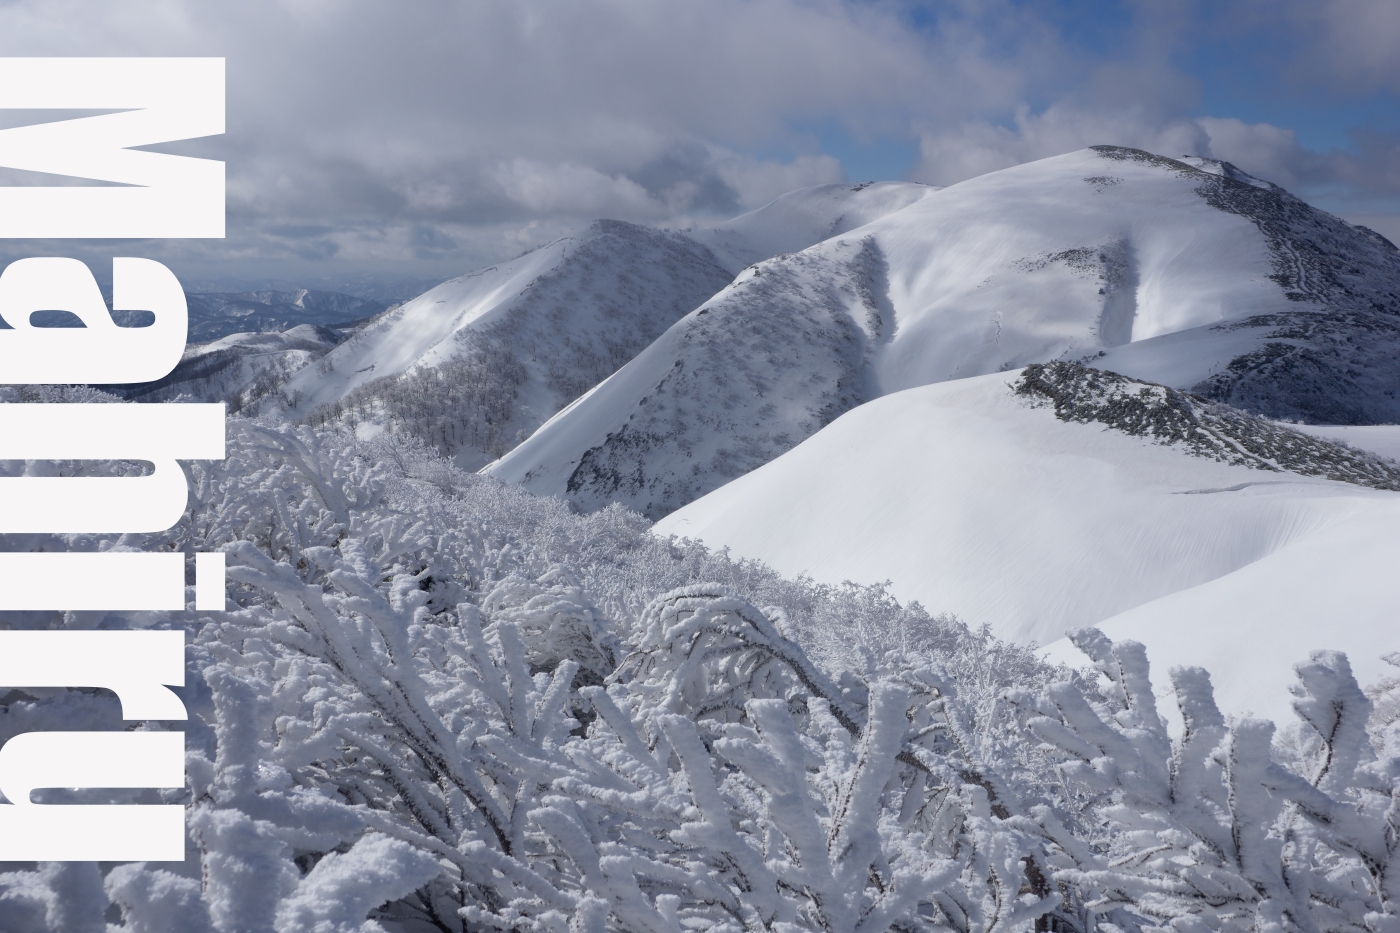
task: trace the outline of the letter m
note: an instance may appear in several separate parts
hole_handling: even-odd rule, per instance
[[[106,110],[118,112],[0,130],[0,167],[110,182],[115,186],[0,186],[0,238],[218,238],[224,236],[224,163],[216,161],[141,151],[133,148],[224,133],[224,60],[220,58],[0,58],[0,110]]]

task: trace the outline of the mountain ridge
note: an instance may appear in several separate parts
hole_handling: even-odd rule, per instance
[[[1394,421],[1400,412],[1400,256],[1384,238],[1313,209],[1276,186],[1213,160],[1180,161],[1120,147],[1099,147],[1016,167],[930,192],[868,224],[796,252],[756,263],[603,384],[487,470],[493,475],[592,510],[616,500],[655,519],[784,452],[857,403],[892,391],[1055,360],[1072,360],[1174,387],[1272,417],[1317,421]],[[855,249],[877,257],[884,274],[873,294],[884,324],[878,338],[867,321],[871,302],[839,297],[871,292],[871,280],[850,264]],[[706,413],[692,430],[678,414],[691,410]]]

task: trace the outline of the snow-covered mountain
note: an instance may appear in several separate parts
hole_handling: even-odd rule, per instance
[[[1141,640],[1158,667],[1192,663],[1209,668],[1226,708],[1272,715],[1288,712],[1290,665],[1316,647],[1346,651],[1364,684],[1383,674],[1382,654],[1400,649],[1392,611],[1400,600],[1400,492],[1400,464],[1167,390],[1068,364],[1056,372],[1041,367],[942,383],[894,393],[850,411],[791,451],[661,520],[654,529],[762,560],[787,575],[806,574],[821,582],[892,583],[891,592],[1018,642],[1054,643],[1068,629],[1097,624],[1111,637]],[[1057,660],[1082,663],[1068,643],[1053,646]]]
[[[658,518],[782,454],[854,406],[889,392],[1057,359],[1073,359],[1206,395],[1271,416],[1322,422],[1383,423],[1400,417],[1400,253],[1386,239],[1310,207],[1279,188],[1209,159],[1175,160],[1119,147],[1097,147],[981,176],[941,190],[924,190],[907,205],[794,254],[772,257],[743,271],[729,287],[680,321],[622,370],[545,425],[489,471],[539,493],[565,496],[587,510],[616,501]]]
[[[681,235],[618,221],[599,220],[577,235],[564,237],[513,260],[449,280],[362,327],[316,365],[292,377],[283,392],[294,399],[294,413],[306,415],[320,406],[373,402],[382,417],[395,420],[456,454],[463,465],[474,469],[509,448],[562,407],[622,365],[687,312],[725,285],[731,278],[705,247]]]
[[[607,219],[508,262],[448,281],[362,328],[318,365],[294,376],[285,388],[296,415],[322,417],[353,404],[380,420],[390,420],[455,454],[459,463],[473,469],[499,456],[570,402],[621,367],[680,318],[723,289],[743,266],[787,250],[800,250],[839,231],[907,206],[935,189],[907,182],[867,185],[829,185],[795,191],[762,208],[716,226],[675,233]]]

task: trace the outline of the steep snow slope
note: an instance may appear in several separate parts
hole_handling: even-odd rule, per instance
[[[684,231],[686,235],[707,246],[721,263],[734,274],[755,263],[778,255],[799,251],[834,236],[841,235],[908,206],[940,189],[916,183],[884,181],[855,184],[830,184],[794,190],[755,210],[723,222]]]
[[[565,494],[589,511],[616,500],[655,518],[780,454],[835,417],[872,395],[868,372],[870,351],[888,330],[879,299],[880,258],[868,243],[842,242],[816,258],[805,252],[744,271],[728,289],[677,324],[624,368],[539,429],[531,438],[489,468],[489,472],[542,494]],[[761,312],[750,315],[734,311],[740,302]]]
[[[1380,655],[1400,647],[1392,610],[1399,600],[1400,494],[1324,478],[1329,472],[1400,488],[1400,466],[1303,437],[1250,418],[1222,428],[1197,405],[1198,432],[1173,441],[1173,406],[1160,390],[1129,383],[1122,392],[1085,396],[1108,403],[1073,411],[1015,391],[1021,371],[948,382],[895,393],[851,411],[793,450],[659,521],[655,532],[689,537],[828,583],[892,581],[892,593],[1020,642],[1053,642],[1069,628],[1103,623],[1110,635],[1129,635],[1147,643],[1155,663],[1199,663],[1210,667],[1228,707],[1272,713],[1284,703],[1292,664],[1314,648],[1346,649],[1364,680],[1381,672]],[[1262,454],[1318,475],[1261,468]],[[1081,423],[1074,417],[1117,418],[1118,429],[1096,420]],[[1140,397],[1151,403],[1134,413],[1131,402]]]
[[[653,336],[727,283],[728,276],[701,247],[680,236],[618,221],[597,221],[579,235],[564,237],[511,261],[447,281],[360,330],[329,358],[335,371],[297,383],[309,405],[338,398],[371,379],[399,373],[415,365],[431,366],[456,356],[464,339],[457,335],[494,326],[524,340],[509,349],[528,358],[546,350],[553,360],[531,360],[541,370],[531,374],[541,383],[557,382],[556,392],[571,392],[573,370],[609,365],[622,348],[649,332]]]
[[[1119,148],[1098,147],[993,173],[927,194],[903,208],[805,250],[759,263],[674,327],[620,372],[490,468],[493,474],[541,493],[567,496],[587,510],[616,500],[657,518],[788,450],[855,404],[888,392],[1055,359],[1094,359],[1096,365],[1186,388],[1279,417],[1348,422],[1398,420],[1400,384],[1400,255],[1384,238],[1326,215],[1228,165],[1198,159],[1192,164]]]
[[[603,219],[576,236],[565,237],[510,261],[445,282],[359,330],[318,365],[294,376],[285,390],[295,396],[298,414],[344,399],[357,389],[391,388],[383,379],[408,372],[429,382],[398,389],[422,394],[433,405],[431,380],[442,381],[444,374],[428,372],[450,361],[458,364],[449,378],[493,387],[494,395],[477,401],[491,408],[490,417],[465,424],[466,429],[489,428],[490,437],[469,432],[447,447],[458,449],[464,466],[475,468],[501,452],[490,448],[528,433],[576,396],[609,375],[679,318],[728,283],[730,276],[702,246],[680,235]],[[438,392],[438,404],[452,408],[449,397]]]

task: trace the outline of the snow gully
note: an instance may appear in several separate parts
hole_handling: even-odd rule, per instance
[[[103,187],[0,187],[0,239],[203,238],[224,236],[224,166],[221,162],[140,151],[136,147],[224,133],[224,61],[216,58],[0,58],[0,110],[99,110],[102,114],[0,130],[0,167],[113,182]],[[0,405],[0,460],[138,460],[154,466],[149,475],[133,478],[48,476],[40,468],[0,480],[0,534],[112,534],[162,531],[180,520],[189,495],[180,459],[224,459],[224,405],[168,404],[11,403]],[[30,792],[45,788],[176,788],[184,786],[183,731],[33,731],[12,737],[0,750],[0,861],[183,861],[185,838],[183,805],[34,804]],[[187,340],[188,312],[184,291],[172,271],[154,260],[126,257],[112,259],[112,310],[152,312],[153,325],[117,327],[88,266],[72,258],[36,257],[16,260],[0,273],[0,316],[11,329],[0,331],[0,381],[7,384],[136,383],[162,379],[180,360]],[[115,692],[125,721],[186,720],[186,709],[170,687],[184,685],[184,631],[59,631],[0,631],[0,694],[11,688],[88,687]],[[107,551],[0,551],[0,610],[177,611],[186,609],[185,555],[113,547]],[[195,609],[224,609],[224,554],[195,554]],[[35,328],[30,315],[55,309],[76,315],[83,327]]]

